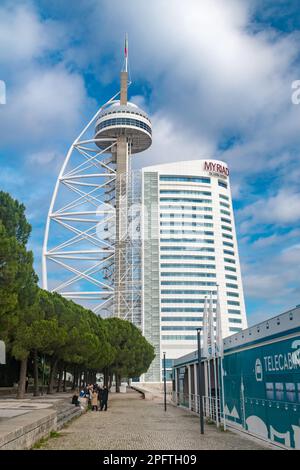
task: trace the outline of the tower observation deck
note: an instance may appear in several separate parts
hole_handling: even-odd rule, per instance
[[[70,147],[57,180],[49,210],[46,226],[43,250],[43,287],[79,302],[104,316],[112,315],[128,319],[140,326],[140,291],[139,240],[135,239],[133,243],[130,231],[134,225],[133,219],[139,215],[132,213],[131,206],[140,203],[140,194],[136,187],[136,182],[131,171],[131,156],[150,148],[152,141],[152,126],[148,115],[136,105],[128,101],[128,43],[125,39],[125,65],[121,73],[121,82],[120,91],[101,107]]]

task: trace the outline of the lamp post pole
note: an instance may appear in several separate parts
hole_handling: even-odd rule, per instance
[[[200,336],[201,328],[197,328],[197,334],[198,354],[198,386],[199,402],[199,406],[200,426],[200,430],[201,434],[204,434],[204,426],[203,405],[203,395],[202,391],[201,374],[201,355]]]
[[[163,356],[163,361],[164,377],[164,410],[166,413],[167,408],[166,395],[167,390],[166,392],[166,354],[164,351]]]
[[[43,361],[42,376],[42,396],[44,393],[44,382],[45,366],[45,354],[43,357]]]

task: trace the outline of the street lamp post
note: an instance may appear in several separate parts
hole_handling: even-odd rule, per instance
[[[43,360],[41,361],[43,361],[42,376],[42,396],[44,393],[44,382],[45,366],[45,356],[43,356]]]
[[[201,353],[200,340],[200,336],[201,328],[197,328],[197,334],[198,354],[198,384],[199,402],[199,406],[200,426],[200,430],[201,434],[204,434],[204,426],[203,405],[203,397],[201,379]]]
[[[167,393],[166,388],[166,354],[167,353],[163,352],[163,362],[164,378],[164,409],[165,413],[167,409],[166,396]]]

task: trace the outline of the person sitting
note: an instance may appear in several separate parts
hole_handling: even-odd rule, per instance
[[[72,398],[72,404],[74,404],[76,406],[80,406],[78,391],[76,390]]]

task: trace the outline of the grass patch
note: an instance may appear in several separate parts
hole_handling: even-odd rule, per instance
[[[56,439],[63,436],[64,434],[60,432],[52,430],[48,436],[42,438],[34,444],[31,448],[33,450],[37,449],[41,449],[49,440],[53,438]],[[62,429],[67,428],[84,413],[84,412],[79,415],[74,416],[74,417],[65,423],[63,424]]]
[[[43,438],[42,438],[33,445],[32,448],[34,450],[42,448],[44,444],[48,441],[49,437],[45,437]]]
[[[45,437],[42,438],[33,445],[31,449],[33,450],[40,449],[52,438],[57,438],[61,437],[62,434],[56,431],[51,431],[49,435]]]

